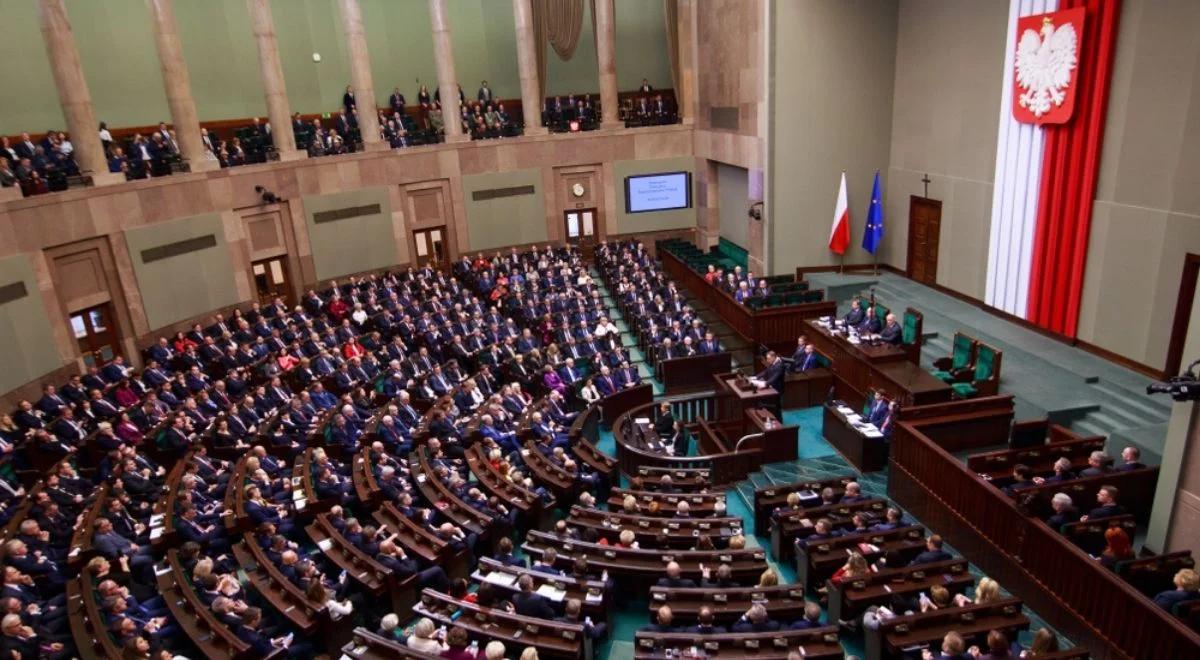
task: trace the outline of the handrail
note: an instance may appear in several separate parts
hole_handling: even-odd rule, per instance
[[[735,452],[740,450],[743,442],[749,439],[756,438],[761,438],[765,436],[765,433],[759,432],[745,435],[739,439],[735,445]]]

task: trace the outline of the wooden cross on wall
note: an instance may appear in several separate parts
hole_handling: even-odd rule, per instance
[[[924,185],[924,197],[928,199],[928,187],[931,182],[930,176],[926,173],[921,181]]]

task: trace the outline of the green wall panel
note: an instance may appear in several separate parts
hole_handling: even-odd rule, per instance
[[[322,280],[365,271],[395,266],[398,262],[388,191],[385,187],[373,187],[342,193],[304,197],[303,202],[317,278]],[[378,204],[380,212],[328,222],[315,223],[314,216],[319,213]]]
[[[233,274],[233,268],[220,214],[210,213],[162,222],[126,230],[125,237],[149,326],[154,329],[238,303],[239,299]],[[144,260],[143,251],[206,236],[214,236],[215,244],[210,247],[148,262]]]
[[[4,356],[0,370],[0,392],[7,392],[36,379],[60,367],[59,357],[55,349],[48,317],[31,265],[25,255],[15,255],[7,258],[0,258],[0,288],[20,281],[24,285],[26,292],[24,296],[0,305],[0,346],[4,347]]]
[[[542,242],[547,240],[544,194],[540,169],[528,169],[509,172],[462,176],[463,193],[467,216],[470,250],[484,250],[510,245]],[[477,191],[510,188],[520,186],[534,186],[533,194],[507,196],[477,201],[473,197]]]

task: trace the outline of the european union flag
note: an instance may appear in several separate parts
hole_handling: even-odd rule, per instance
[[[870,206],[867,215],[862,247],[871,254],[875,254],[882,240],[884,232],[884,216],[882,204],[881,179],[878,170],[875,175],[872,191]]]

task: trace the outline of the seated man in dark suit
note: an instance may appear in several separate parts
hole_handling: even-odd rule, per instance
[[[1147,467],[1143,463],[1139,462],[1140,456],[1140,449],[1134,446],[1128,446],[1122,450],[1122,458],[1124,462],[1120,465],[1113,468],[1117,471],[1128,471],[1140,469]]]
[[[792,372],[804,372],[821,367],[814,345],[806,344],[800,350],[799,357],[793,357]]]
[[[863,310],[860,302],[857,298],[852,301],[850,311],[845,315],[843,319],[846,325],[850,327],[857,327],[863,322],[866,317],[864,310]]]
[[[1108,462],[1108,456],[1102,451],[1095,451],[1090,454],[1088,461],[1089,467],[1084,469],[1079,473],[1079,477],[1091,477],[1103,475],[1109,471],[1107,464]]]
[[[954,558],[951,554],[943,550],[943,540],[940,535],[934,534],[926,538],[926,550],[916,556],[908,565],[912,566],[949,560]]]
[[[517,614],[524,616],[550,620],[555,619],[555,611],[548,599],[534,591],[534,581],[530,575],[523,575],[518,579],[519,593],[512,598]]]
[[[566,601],[564,607],[564,615],[555,620],[565,623],[576,625],[582,624],[585,633],[591,640],[599,640],[605,638],[607,631],[607,627],[605,623],[594,623],[590,617],[585,617],[581,615],[582,609],[582,602],[577,598],[571,598]]]
[[[668,633],[675,632],[676,628],[672,625],[673,621],[673,614],[669,606],[663,605],[656,610],[655,622],[643,628],[643,631],[658,633]]]
[[[772,632],[778,630],[780,626],[779,622],[770,619],[765,606],[760,603],[755,603],[732,627],[732,633],[745,633]]]
[[[821,606],[817,603],[809,601],[805,605],[804,612],[804,616],[800,619],[794,622],[789,628],[793,630],[803,630],[821,627],[821,623],[820,619],[822,614]]]
[[[672,561],[667,564],[666,569],[666,576],[658,580],[655,586],[673,588],[695,588],[696,584],[693,580],[681,577],[681,566],[676,562]]]
[[[884,326],[880,333],[880,338],[883,342],[894,345],[898,345],[902,343],[903,337],[903,332],[901,327],[894,314],[889,313],[886,317]]]
[[[1116,516],[1126,513],[1125,508],[1118,504],[1119,491],[1115,486],[1107,485],[1103,485],[1097,493],[1096,499],[1099,506],[1093,509],[1085,516],[1081,517],[1081,521]]]
[[[1155,604],[1169,612],[1178,604],[1200,599],[1200,577],[1195,570],[1185,568],[1177,572],[1173,579],[1176,589],[1162,592],[1153,597]]]
[[[1033,470],[1027,465],[1019,464],[1013,467],[1012,474],[1013,482],[1002,489],[1008,496],[1014,496],[1021,491],[1035,486]]]
[[[703,605],[698,614],[698,625],[692,626],[686,629],[687,633],[692,634],[709,635],[726,634],[726,627],[714,625],[714,615],[711,607],[707,605]]]
[[[855,327],[859,334],[877,334],[882,330],[882,325],[876,314],[874,306],[869,306],[866,311],[866,314],[862,322]]]

